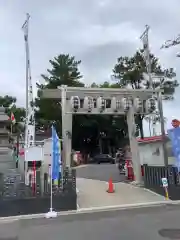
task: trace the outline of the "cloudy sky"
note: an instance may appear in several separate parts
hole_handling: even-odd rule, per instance
[[[10,94],[16,96],[20,105],[25,105],[25,54],[23,33],[21,27],[25,19],[25,15],[28,11],[31,16],[29,33],[32,75],[33,84],[40,80],[40,74],[45,73],[49,65],[49,60],[60,53],[69,53],[82,60],[81,68],[84,78],[84,82],[88,84],[95,82],[99,83],[110,79],[111,71],[118,57],[122,55],[132,55],[141,45],[139,37],[144,29],[144,25],[147,24],[151,26],[150,36],[151,50],[159,57],[161,62],[164,67],[175,67],[177,74],[177,80],[180,76],[180,69],[178,68],[180,61],[175,55],[180,50],[180,46],[162,51],[160,47],[165,40],[175,37],[180,31],[180,17],[179,13],[180,5],[180,0],[120,0],[68,0],[64,1],[58,0],[54,0],[50,1],[46,0],[0,0],[0,54],[1,58],[0,71],[0,90],[1,94]],[[174,116],[180,118],[180,112],[178,109],[180,97],[178,97],[179,89],[176,92],[176,100],[170,103],[164,104],[164,115],[170,119]]]

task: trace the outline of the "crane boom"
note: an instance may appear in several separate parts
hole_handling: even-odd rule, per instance
[[[35,137],[35,126],[34,109],[33,91],[31,73],[30,60],[29,45],[28,36],[29,26],[29,22],[30,16],[27,12],[27,16],[26,20],[23,25],[22,28],[24,32],[25,47],[26,53],[26,114],[25,133],[25,147],[27,148],[30,146],[34,145]]]

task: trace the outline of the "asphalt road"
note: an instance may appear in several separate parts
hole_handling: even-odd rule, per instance
[[[125,176],[124,175],[120,175],[118,170],[116,166],[116,164],[91,164],[86,166],[85,166],[81,168],[77,168],[76,173],[77,173],[77,177],[82,178],[92,179],[97,180],[104,181],[108,181],[110,177],[111,177],[114,183],[120,182],[125,180]]]
[[[69,239],[78,240],[90,240],[94,239],[103,240],[107,240],[111,239],[116,240],[130,240],[134,239],[141,240],[145,240],[180,239],[180,206],[174,206],[168,206],[154,207],[148,208],[134,209],[104,212],[62,216],[55,219],[48,220],[44,219],[39,219],[18,221],[11,223],[0,224],[0,240],[30,240],[34,239],[43,240],[71,240]]]

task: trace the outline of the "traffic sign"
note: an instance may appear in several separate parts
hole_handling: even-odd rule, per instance
[[[163,178],[161,179],[162,181],[163,187],[168,187],[168,183],[167,178]]]

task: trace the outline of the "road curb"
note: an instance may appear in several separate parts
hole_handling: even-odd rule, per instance
[[[150,193],[159,197],[163,197],[162,195],[155,192],[149,189],[143,187],[144,190]],[[164,198],[165,198],[166,197],[164,197]]]
[[[78,214],[82,214],[89,213],[113,211],[119,210],[134,209],[141,208],[156,207],[166,205],[178,205],[180,204],[180,200],[174,201],[169,200],[165,200],[163,201],[151,202],[131,204],[125,204],[109,206],[98,207],[86,208],[80,208],[76,210],[58,212],[58,216],[64,216]],[[45,213],[40,213],[42,214],[21,215],[17,216],[1,217],[0,219],[0,223],[11,222],[19,220],[25,220],[32,219],[45,218]]]
[[[155,192],[154,191],[144,187],[143,185],[141,186],[140,184],[140,186],[136,184],[133,182],[131,182],[127,183],[134,187],[143,189],[144,190],[154,195],[161,197],[164,197],[160,194]],[[165,200],[165,197],[164,198]]]

